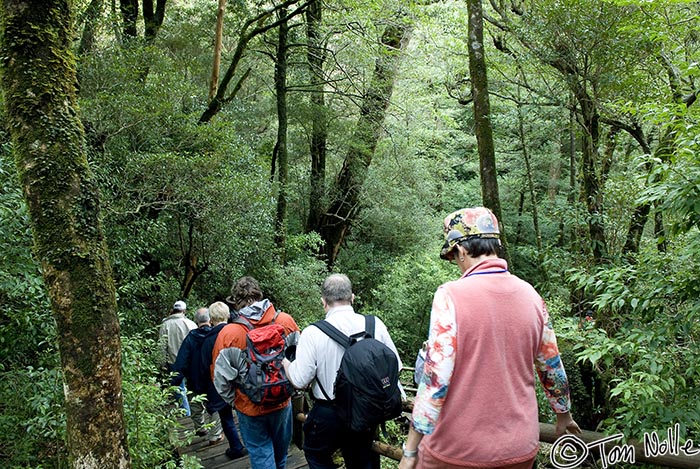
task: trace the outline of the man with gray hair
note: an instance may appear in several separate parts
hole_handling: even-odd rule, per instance
[[[223,440],[221,423],[217,412],[209,414],[205,407],[208,380],[207,375],[208,371],[202,363],[201,349],[204,339],[211,330],[209,308],[202,307],[197,309],[194,318],[198,328],[191,331],[185,338],[180,348],[173,369],[178,373],[171,380],[172,385],[179,386],[185,378],[187,390],[194,396],[190,403],[191,415],[197,436],[206,436],[210,446],[216,444]]]
[[[316,326],[310,325],[302,331],[296,351],[296,359],[292,362],[285,360],[285,367],[289,380],[296,388],[303,389],[313,383],[312,392],[314,403],[304,425],[304,453],[310,468],[315,469],[336,467],[333,461],[333,453],[340,447],[347,469],[376,469],[380,467],[379,454],[372,451],[371,447],[375,431],[354,432],[340,417],[333,403],[335,380],[345,349]],[[321,292],[321,302],[326,313],[324,319],[345,335],[351,336],[365,332],[365,316],[356,313],[353,308],[354,296],[349,278],[343,274],[332,274],[323,281]],[[379,318],[375,318],[374,338],[387,346],[398,358],[399,371],[402,365],[398,353],[385,325]]]

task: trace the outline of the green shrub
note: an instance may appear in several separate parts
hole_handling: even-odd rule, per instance
[[[606,392],[603,428],[605,432],[622,432],[628,437],[641,438],[644,432],[665,430],[676,423],[680,424],[684,436],[697,439],[700,429],[700,412],[697,405],[697,397],[700,392],[700,352],[697,345],[700,338],[700,305],[697,300],[700,271],[698,259],[698,242],[690,238],[665,255],[656,252],[640,254],[636,265],[607,266],[590,273],[579,271],[570,276],[577,286],[592,298],[596,327],[580,331],[574,347],[579,361],[590,365],[598,374]]]
[[[172,459],[175,446],[183,444],[177,437],[177,429],[181,427],[176,420],[182,415],[182,411],[173,405],[172,388],[162,386],[158,379],[157,356],[159,348],[155,340],[141,336],[122,338],[124,413],[128,431],[128,441],[134,469],[144,469],[160,467],[167,467],[167,463]]]
[[[66,427],[65,417],[63,409],[63,388],[61,372],[56,368],[52,369],[27,367],[4,372],[0,376],[0,466],[5,467],[39,467],[68,468],[67,454],[64,442]]]
[[[401,356],[407,366],[412,366],[422,342],[427,339],[433,297],[438,286],[447,281],[458,278],[459,274],[458,268],[438,258],[432,254],[408,254],[398,259],[381,278],[372,292],[372,304],[368,304],[362,312],[366,314],[375,314],[384,321]]]

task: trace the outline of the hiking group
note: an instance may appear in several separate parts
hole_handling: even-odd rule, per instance
[[[179,300],[161,326],[165,360],[180,405],[193,420],[196,432],[213,444],[228,439],[227,457],[234,459],[248,455],[252,469],[284,469],[292,433],[291,395],[308,390],[312,405],[303,425],[305,457],[310,469],[338,468],[333,456],[339,450],[348,469],[379,469],[379,454],[371,449],[379,425],[400,415],[406,396],[398,380],[402,362],[385,324],[378,317],[360,315],[353,309],[354,295],[349,277],[338,273],[329,275],[321,286],[321,301],[325,317],[301,330],[290,315],[275,308],[252,277],[242,277],[231,288],[231,296],[196,311],[193,322],[185,317],[186,304]],[[427,340],[419,355],[422,368],[416,370],[418,390],[399,468],[451,468],[466,467],[522,469],[532,468],[539,446],[538,408],[534,390],[536,373],[557,417],[556,434],[581,433],[571,416],[569,387],[546,306],[532,286],[509,272],[506,262],[498,256],[501,247],[499,224],[492,212],[482,206],[455,211],[444,219],[444,242],[440,257],[460,266],[460,279],[440,285],[434,296]],[[239,428],[232,415],[235,408]]]

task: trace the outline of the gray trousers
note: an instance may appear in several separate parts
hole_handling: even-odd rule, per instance
[[[208,441],[215,441],[222,437],[222,427],[218,412],[210,415],[206,410],[204,403],[207,400],[205,395],[200,396],[197,396],[190,401],[191,417],[194,423],[195,431],[206,429],[208,433],[206,437]]]

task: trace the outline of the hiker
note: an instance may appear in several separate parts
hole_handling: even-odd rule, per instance
[[[509,273],[506,261],[497,256],[501,245],[498,221],[491,211],[483,207],[461,209],[448,215],[444,221],[444,243],[439,257],[457,264],[462,274],[459,279],[443,284],[435,293],[432,306],[426,359],[414,406],[411,424],[400,464],[401,469],[423,468],[494,467],[524,469],[532,467],[539,447],[538,409],[535,391],[534,364],[551,406],[557,416],[556,431],[559,436],[566,432],[581,433],[570,412],[569,384],[560,358],[555,336],[544,301],[530,284]]]
[[[296,388],[302,389],[313,383],[312,391],[313,405],[303,426],[304,434],[304,451],[306,459],[311,469],[334,468],[333,453],[340,448],[347,469],[375,469],[380,467],[379,454],[372,451],[371,447],[375,434],[376,428],[359,431],[353,431],[339,413],[333,402],[335,396],[334,385],[345,349],[317,326],[311,325],[303,330],[297,347],[295,361],[285,361],[288,378]],[[366,326],[365,316],[356,313],[353,308],[354,296],[351,283],[345,274],[332,274],[322,283],[321,300],[325,313],[325,320],[347,337],[362,333]],[[396,356],[397,375],[402,365],[395,347],[386,327],[381,320],[375,317],[374,338],[388,347]]]
[[[219,334],[227,324],[230,312],[228,306],[222,302],[216,302],[208,306],[212,328],[207,333],[202,343],[200,352],[201,356],[201,364],[207,383],[207,400],[206,405],[207,411],[211,414],[218,412],[223,432],[229,442],[229,447],[225,453],[231,459],[238,459],[248,454],[248,450],[241,443],[235,423],[232,406],[221,398],[215,387],[212,376],[213,364],[215,360],[214,352],[216,342]]]
[[[181,345],[173,369],[177,373],[171,380],[171,385],[178,386],[185,380],[187,389],[195,397],[190,401],[191,415],[197,436],[206,436],[210,446],[220,443],[223,439],[221,423],[217,412],[210,414],[206,411],[205,405],[208,379],[208,371],[202,367],[200,350],[205,337],[211,329],[209,309],[203,307],[196,310],[194,319],[198,327],[188,333]]]
[[[286,465],[288,451],[292,436],[292,408],[288,394],[279,402],[255,404],[239,385],[232,388],[224,385],[222,389],[224,399],[232,400],[237,413],[242,438],[249,452],[249,458],[252,469],[283,469]],[[234,305],[237,314],[230,316],[235,318],[234,322],[225,326],[220,332],[213,349],[213,357],[219,357],[227,351],[243,351],[247,349],[247,336],[250,331],[257,330],[269,325],[274,325],[270,330],[278,330],[281,335],[285,337],[290,345],[295,345],[300,328],[289,314],[276,310],[269,299],[265,299],[257,281],[254,277],[244,276],[232,286],[231,295],[226,302]],[[231,370],[231,364],[220,359],[215,362],[216,367],[225,366],[229,369],[216,372],[220,375],[233,372],[232,378],[242,372],[246,373],[245,365],[239,363],[235,365],[235,370]],[[283,371],[281,360],[278,368]],[[214,369],[211,376],[215,376]]]
[[[160,342],[164,359],[163,369],[169,373],[174,371],[173,366],[176,360],[178,352],[183,341],[189,332],[197,328],[196,324],[185,316],[186,308],[186,303],[183,301],[176,301],[170,313],[163,321],[160,327]],[[185,382],[180,382],[176,397],[180,408],[185,410],[185,415],[190,416],[191,412],[187,396]]]

